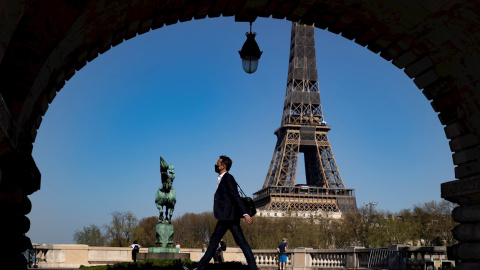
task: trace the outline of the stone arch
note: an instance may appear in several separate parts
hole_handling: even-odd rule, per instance
[[[312,23],[317,27],[338,34],[376,53],[406,73],[422,91],[431,104],[445,130],[453,155],[456,181],[442,184],[442,197],[461,204],[453,214],[456,219],[462,223],[480,222],[480,217],[468,213],[477,211],[476,205],[480,192],[480,93],[479,89],[480,47],[480,3],[464,1],[425,1],[421,3],[413,0],[399,1],[394,0],[373,2],[365,0],[341,1],[290,1],[282,0],[260,1],[249,0],[213,1],[157,1],[153,0],[135,1],[58,1],[53,5],[47,1],[30,0],[22,2],[9,2],[1,8],[0,24],[3,30],[0,36],[0,93],[2,97],[0,104],[0,165],[2,176],[0,191],[14,203],[23,206],[13,212],[7,211],[5,218],[28,211],[28,195],[37,190],[40,184],[40,174],[31,156],[32,145],[43,117],[56,94],[75,73],[100,54],[128,39],[163,26],[205,17],[234,16],[236,21],[251,21],[258,17],[267,17]],[[463,224],[456,228],[455,235],[463,244],[451,250],[480,250],[480,245],[474,244],[475,235],[466,233],[468,224]],[[476,252],[460,252],[462,260],[474,260]],[[27,222],[23,217],[11,224],[22,224]],[[25,228],[14,239],[22,239]]]

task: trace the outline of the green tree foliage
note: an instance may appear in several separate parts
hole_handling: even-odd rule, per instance
[[[345,213],[342,219],[317,219],[286,217],[271,218],[255,216],[253,225],[249,225],[242,220],[241,225],[246,238],[253,249],[275,249],[285,236],[291,249],[297,247],[309,247],[319,249],[345,248],[354,245],[370,248],[385,247],[396,244],[405,244],[415,246],[450,245],[455,244],[451,231],[456,224],[452,219],[451,214],[454,204],[445,201],[439,202],[432,201],[420,205],[416,205],[410,209],[404,209],[396,213],[385,211],[378,211],[373,208],[361,207],[358,213]],[[158,218],[154,217],[143,218],[139,223],[131,212],[113,212],[111,223],[105,226],[107,239],[106,243],[111,246],[126,246],[136,239],[145,247],[155,246],[155,230]],[[203,243],[207,244],[217,222],[211,211],[197,214],[187,213],[177,218],[172,221],[175,229],[175,242],[179,242],[183,248],[201,248]],[[232,234],[227,232],[223,239],[229,247],[236,247]],[[84,227],[84,231],[75,231],[74,240],[79,244],[84,234],[89,231]],[[99,236],[94,238],[103,239]]]
[[[379,211],[369,207],[361,207],[358,213],[345,213],[341,220],[329,219],[307,219],[290,217],[272,218],[255,216],[253,225],[248,225],[242,221],[241,225],[247,240],[253,249],[275,249],[284,237],[288,238],[289,247],[307,247],[327,249],[348,247],[353,245],[368,247],[386,247],[394,244],[423,245],[450,245],[455,243],[451,231],[455,225],[451,217],[451,212],[454,205],[446,201],[438,202],[433,201],[407,209],[402,210],[397,213],[385,211]],[[213,232],[216,221],[211,212],[198,214],[188,213],[174,220],[176,240],[184,247],[200,248],[202,243],[208,243],[209,237]],[[223,237],[228,246],[235,246],[232,234],[228,233]]]
[[[158,222],[158,218],[157,216],[153,216],[151,217],[143,218],[139,223],[137,227],[134,229],[133,234],[133,240],[137,240],[140,244],[141,245],[145,247],[154,247],[155,245],[155,240],[156,226]]]
[[[417,233],[418,237],[426,246],[437,245],[450,245],[456,242],[455,241],[452,236],[451,231],[455,225],[455,223],[451,217],[451,213],[454,205],[446,201],[438,202],[433,201],[422,204],[424,205],[415,205],[412,211],[412,219],[418,229]]]
[[[345,213],[342,220],[332,220],[329,222],[324,222],[323,226],[326,233],[322,235],[325,244],[318,245],[318,247],[323,248],[342,248],[354,245],[355,246],[360,246],[362,242],[366,235],[364,231],[365,225],[361,222],[362,216],[358,213]],[[334,239],[331,235],[335,235]]]
[[[455,243],[451,231],[455,225],[451,215],[454,205],[446,201],[438,202],[432,201],[420,205],[416,205],[411,209],[404,209],[396,213],[384,212],[375,210],[371,211],[365,207],[360,209],[360,216],[356,218],[359,225],[358,236],[359,243],[366,247],[383,247],[395,244],[405,244],[414,246],[419,245],[425,246],[442,245],[451,245]]]
[[[132,237],[134,229],[138,226],[138,220],[132,212],[123,212],[115,211],[111,213],[112,219],[109,224],[105,225],[105,229],[107,240],[108,246],[123,247],[129,246],[133,240]]]
[[[87,227],[84,226],[82,230],[75,230],[73,237],[73,241],[78,244],[85,244],[91,246],[105,246],[105,238],[99,227],[95,225],[90,225]]]

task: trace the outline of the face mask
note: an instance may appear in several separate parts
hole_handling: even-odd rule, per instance
[[[220,172],[219,166],[216,164],[215,165],[215,172],[218,173]]]

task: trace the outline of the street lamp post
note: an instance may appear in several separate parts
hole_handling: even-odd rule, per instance
[[[378,202],[370,202],[368,203],[364,203],[365,206],[369,205],[369,214],[371,217],[372,213],[373,206],[378,204]]]
[[[242,64],[243,68],[246,73],[251,74],[257,70],[258,66],[258,62],[263,52],[260,50],[258,45],[255,39],[256,33],[252,33],[252,22],[250,22],[250,32],[246,33],[247,39],[239,52],[240,56],[242,60]]]
[[[397,220],[401,219],[402,221],[402,225],[403,223],[403,216],[399,215],[401,216],[396,216],[394,217],[394,221],[395,237],[395,244],[399,244],[399,238],[401,238],[397,235],[399,234],[397,227]]]

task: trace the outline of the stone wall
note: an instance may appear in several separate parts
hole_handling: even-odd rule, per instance
[[[39,268],[77,268],[81,265],[88,266],[112,264],[123,262],[132,262],[131,253],[131,248],[127,247],[96,247],[85,245],[72,245],[54,244],[52,245],[43,245],[35,246],[36,261]],[[224,259],[227,261],[239,261],[245,263],[247,262],[240,248],[229,248],[224,254]],[[181,253],[190,253],[190,259],[193,261],[199,261],[203,255],[200,249],[181,249]],[[148,248],[141,248],[139,253],[148,253]]]
[[[337,268],[342,269],[367,269],[372,260],[388,269],[392,257],[384,256],[392,253],[396,258],[401,253],[407,265],[423,266],[432,265],[437,269],[445,262],[455,263],[448,260],[445,247],[426,247],[392,246],[384,249],[372,249],[360,247],[352,247],[344,249],[329,249],[295,248],[287,254],[287,261],[286,268],[290,270],[321,269]],[[77,268],[81,265],[88,266],[112,264],[123,262],[132,262],[131,255],[131,248],[103,247],[92,247],[85,245],[58,245],[45,245],[35,246],[36,261],[38,268]],[[252,250],[259,269],[276,269],[278,265],[278,255],[276,250]],[[225,262],[236,261],[246,264],[246,260],[240,248],[228,248],[224,255]],[[199,261],[203,255],[200,249],[192,249],[182,248],[180,253],[189,253],[191,261]],[[140,253],[147,253],[149,248],[141,248]]]
[[[127,262],[132,261],[131,256],[131,248],[103,247],[93,247],[86,245],[67,245],[56,244],[52,245],[43,245],[35,247],[36,261],[39,268],[78,268],[80,265],[89,266],[111,264],[122,262]],[[140,252],[147,252],[148,248],[142,248]]]

